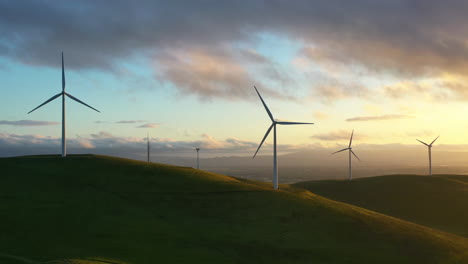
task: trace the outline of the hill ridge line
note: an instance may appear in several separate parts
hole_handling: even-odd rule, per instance
[[[25,263],[36,264],[43,264],[43,262],[39,262],[34,260],[19,256],[8,254],[0,252],[0,257],[9,258],[9,259],[13,259],[25,262]]]
[[[434,177],[443,179],[449,181],[464,185],[468,185],[468,183],[463,181],[458,180],[444,177],[438,176],[434,176]]]

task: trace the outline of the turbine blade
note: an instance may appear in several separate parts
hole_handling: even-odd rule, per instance
[[[349,145],[350,148],[351,146],[354,132],[354,129],[353,129],[350,140]]]
[[[78,99],[75,97],[67,93],[63,93],[66,95],[70,98],[90,108],[98,112],[100,112],[100,111],[83,102]]]
[[[429,147],[430,146],[426,143],[418,139],[416,139],[416,140]]]
[[[335,154],[349,149],[350,148],[346,148],[332,153],[330,154]]]
[[[271,113],[263,99],[255,86],[254,87],[261,101],[264,106],[264,107],[266,110],[272,122],[274,122],[274,119],[272,113]]]
[[[314,124],[314,123],[298,122],[292,122],[282,121],[278,121],[275,123],[282,125],[294,125],[309,124]]]
[[[29,114],[39,108],[53,100],[62,95],[62,93],[58,93],[60,94],[55,95],[40,105],[32,110],[27,113]]]
[[[65,91],[65,77],[64,66],[64,62],[63,51],[62,54],[62,91]]]
[[[432,146],[432,145],[440,136],[440,135],[434,139],[431,143],[430,146]]]
[[[358,156],[353,152],[355,151],[350,150],[353,155],[360,161],[361,161]]]
[[[275,124],[273,123],[269,128],[266,133],[261,142],[258,148],[253,157],[254,159],[255,157],[262,145],[269,134],[271,130]]]

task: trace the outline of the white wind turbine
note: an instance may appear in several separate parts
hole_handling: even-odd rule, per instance
[[[352,154],[360,161],[359,157],[356,155],[352,149],[351,144],[352,146],[352,142],[354,131],[353,129],[350,139],[350,141],[348,147],[341,150],[337,151],[331,154],[335,154],[346,150],[349,150],[349,180],[352,180],[352,165],[351,154]]]
[[[428,144],[418,139],[416,139],[416,140],[425,145],[428,147],[429,161],[429,174],[431,177],[432,173],[432,166],[431,151],[433,143],[440,137],[440,135],[434,139],[430,144]]]
[[[88,107],[98,112],[101,112],[96,109],[81,101],[75,97],[65,92],[65,77],[64,66],[63,51],[62,54],[62,90],[59,94],[55,95],[40,105],[29,112],[27,113],[29,114],[37,109],[50,102],[61,96],[62,96],[62,157],[66,157],[66,141],[65,112],[65,96],[67,96],[71,99]]]
[[[274,119],[272,114],[255,86],[254,87],[262,103],[272,122],[271,126],[269,127],[258,148],[253,157],[254,159],[258,152],[267,137],[272,129],[272,127],[274,131],[273,158],[273,185],[274,189],[278,189],[278,175],[277,154],[277,147],[276,126],[277,124],[282,125],[291,125],[310,124],[314,124],[312,123],[296,122],[278,121]]]

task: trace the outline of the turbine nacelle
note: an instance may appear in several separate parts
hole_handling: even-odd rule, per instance
[[[60,94],[55,95],[37,107],[27,113],[28,114],[29,114],[41,107],[52,101],[61,96],[66,96],[73,100],[90,108],[98,112],[100,112],[100,111],[87,104],[83,102],[77,98],[63,91],[64,92],[58,93]]]
[[[263,99],[256,87],[254,85],[254,88],[258,95],[266,111],[272,122],[270,126],[267,130],[261,142],[254,155],[253,154],[253,158],[255,158],[262,145],[268,136],[272,129],[273,128],[277,126],[275,125],[294,125],[309,124],[313,124],[315,123],[299,122],[295,122],[276,119],[275,119]]]
[[[352,143],[354,131],[353,129],[350,139],[350,141],[348,147],[338,151],[332,153],[330,154],[335,154],[343,151],[348,150],[359,160],[360,160],[356,154],[352,151]]]
[[[429,175],[432,175],[432,165],[431,150],[432,146],[436,140],[440,137],[440,135],[438,136],[429,144],[426,143],[418,139],[416,139],[416,140],[425,145],[428,147],[429,157]]]
[[[440,136],[441,135],[437,136],[430,144],[428,144],[418,139],[416,139],[416,140],[425,145],[429,147],[430,148],[431,148],[433,144]]]

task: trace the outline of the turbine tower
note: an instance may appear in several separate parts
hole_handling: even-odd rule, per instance
[[[62,157],[66,157],[66,128],[65,107],[65,96],[69,97],[69,98],[90,108],[98,112],[100,112],[100,111],[81,101],[75,97],[65,92],[65,77],[64,64],[63,51],[62,54],[62,92],[59,93],[55,95],[40,105],[29,112],[27,113],[29,114],[37,109],[50,102],[61,96],[62,96]]]
[[[149,164],[150,161],[150,145],[149,132],[147,135],[147,160]]]
[[[428,147],[429,161],[429,176],[432,176],[432,167],[431,152],[432,146],[435,141],[440,137],[440,135],[434,139],[430,144],[428,144],[418,139],[416,139],[416,140],[425,145]]]
[[[197,169],[201,168],[199,166],[199,154],[200,148],[196,148],[197,154]]]
[[[297,122],[279,121],[275,119],[274,119],[272,114],[255,86],[254,85],[255,90],[257,93],[264,107],[272,122],[261,142],[258,148],[253,157],[254,158],[260,149],[262,145],[272,129],[273,127],[273,137],[274,141],[273,148],[273,185],[274,189],[278,189],[278,175],[277,152],[277,142],[276,129],[276,125],[293,125],[310,124],[314,124],[312,123]]]
[[[348,180],[351,181],[352,179],[352,161],[351,154],[352,154],[360,161],[359,157],[356,155],[352,149],[351,144],[352,146],[352,142],[354,131],[355,130],[353,130],[351,135],[349,144],[347,148],[337,151],[331,154],[335,154],[346,150],[349,150],[349,176]]]

